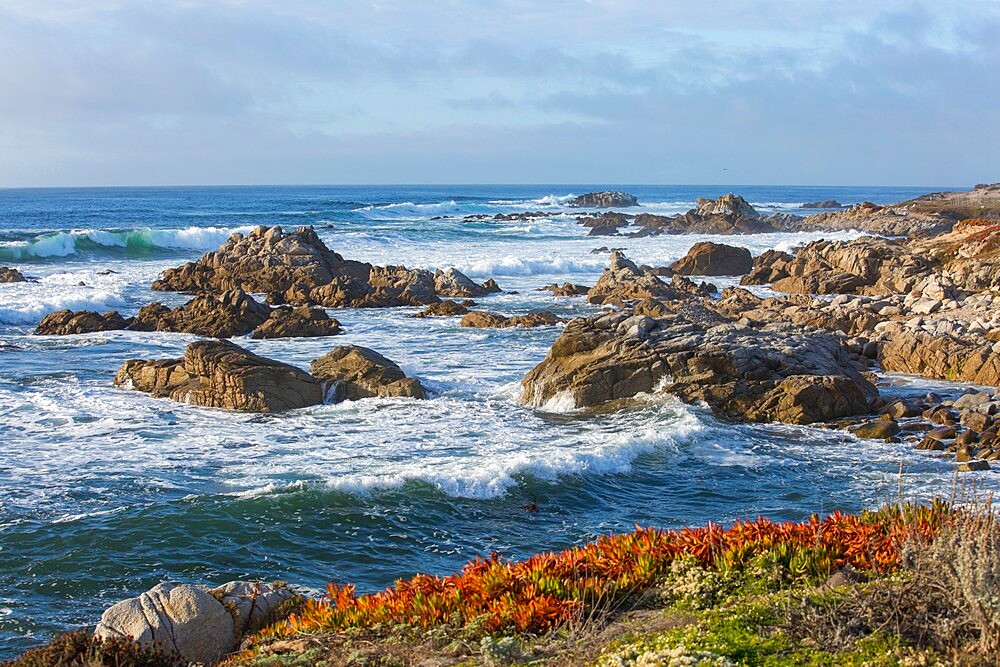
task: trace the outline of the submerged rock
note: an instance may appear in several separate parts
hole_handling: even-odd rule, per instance
[[[193,405],[263,413],[277,412],[320,404],[324,398],[320,383],[306,372],[293,366],[258,356],[228,341],[196,341],[188,345],[184,357],[179,359],[126,361],[115,376],[114,384]]]
[[[316,379],[323,383],[325,392],[334,402],[374,397],[408,397],[422,399],[427,395],[420,382],[413,378],[408,378],[398,365],[375,351],[361,346],[348,345],[338,347],[311,363],[310,369]]]
[[[566,321],[549,311],[540,311],[518,316],[506,316],[494,313],[475,311],[468,313],[462,320],[459,326],[471,328],[506,328],[519,327],[530,328],[542,326],[551,326]]]
[[[753,266],[753,259],[749,250],[745,248],[710,242],[701,242],[693,245],[684,257],[670,265],[670,270],[682,275],[721,276],[733,276],[747,274]]]
[[[50,313],[44,316],[34,332],[37,335],[69,335],[108,331],[124,330],[130,322],[124,318],[116,311],[111,311],[101,314],[94,311],[71,311],[67,309]]]
[[[11,283],[24,282],[27,280],[20,271],[14,268],[6,267],[0,267],[0,283]]]
[[[467,314],[469,311],[465,305],[452,300],[443,300],[439,303],[430,305],[420,312],[413,315],[415,318],[459,316]]]

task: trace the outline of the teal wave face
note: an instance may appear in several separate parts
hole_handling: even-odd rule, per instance
[[[248,228],[229,229],[214,227],[192,227],[180,229],[154,229],[150,228],[109,230],[78,230],[53,232],[38,235],[26,240],[8,241],[0,246],[0,261],[19,262],[34,262],[81,256],[110,256],[122,258],[141,258],[153,255],[175,253],[180,250],[207,251],[216,248],[234,232],[250,230]]]

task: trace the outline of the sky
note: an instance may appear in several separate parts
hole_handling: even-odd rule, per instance
[[[1000,180],[1000,1],[721,0],[710,2],[663,0],[282,0],[146,0],[0,0],[0,187],[99,185],[434,183],[785,184],[967,186]]]

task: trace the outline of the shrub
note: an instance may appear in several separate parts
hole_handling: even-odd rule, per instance
[[[177,667],[186,663],[177,656],[166,653],[157,648],[139,645],[125,638],[117,638],[104,640],[96,638],[86,628],[58,635],[47,645],[29,650],[13,661],[3,663],[2,667]]]

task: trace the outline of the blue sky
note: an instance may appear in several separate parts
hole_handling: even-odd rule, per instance
[[[124,1],[0,0],[0,186],[283,183],[641,183],[965,185],[1000,179],[1000,2],[808,0],[724,0],[708,3],[626,0],[340,1],[336,0]]]

